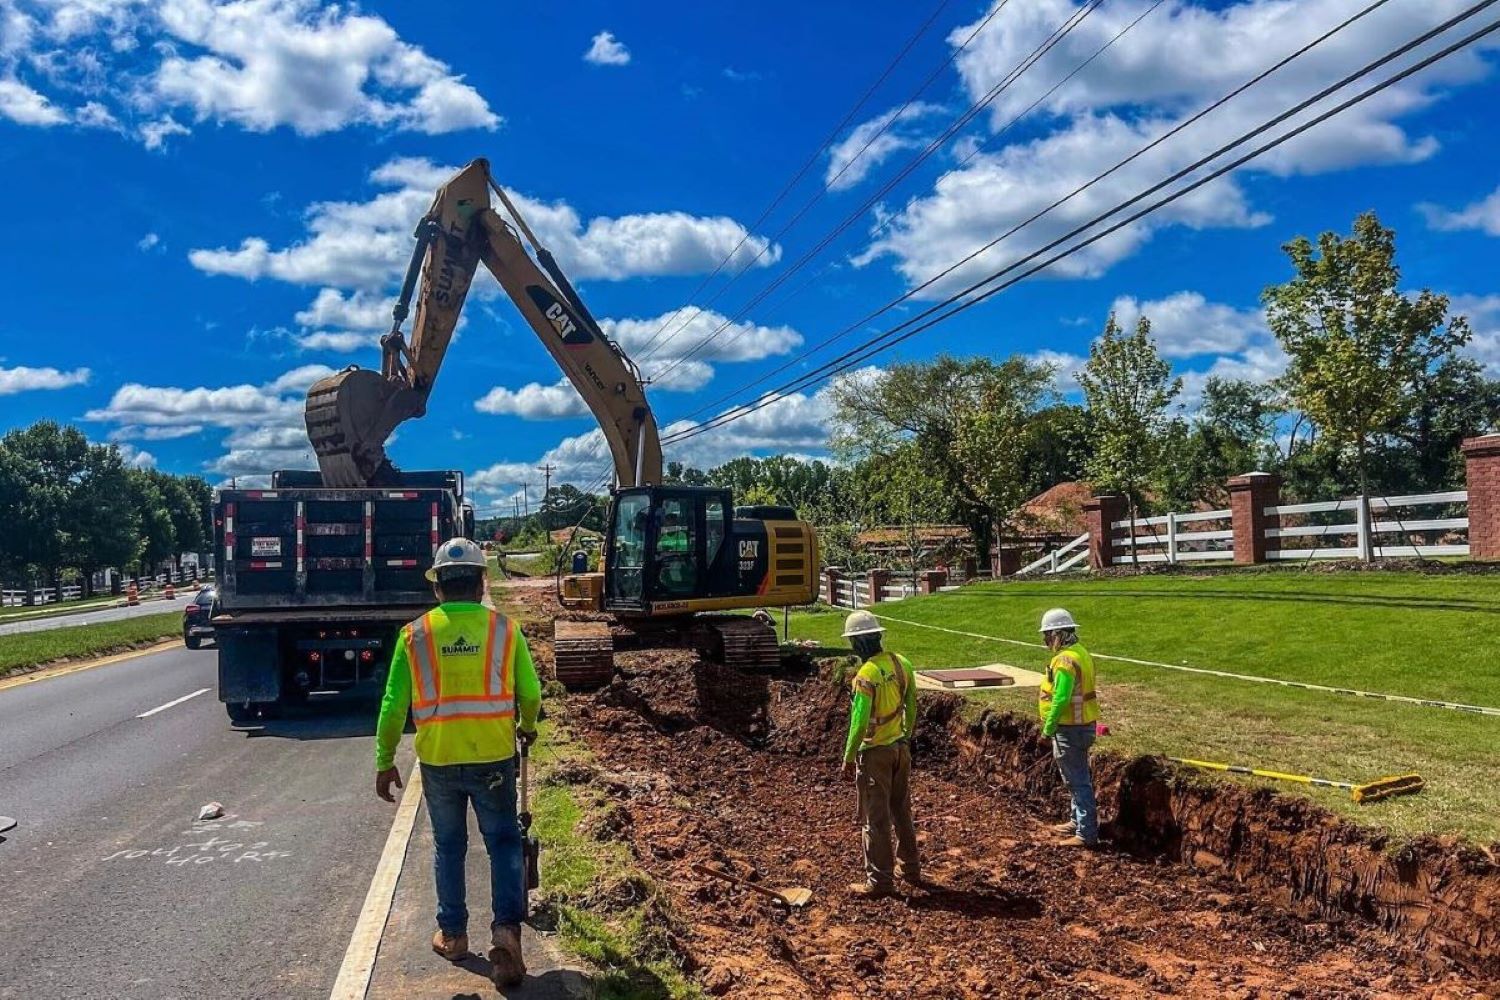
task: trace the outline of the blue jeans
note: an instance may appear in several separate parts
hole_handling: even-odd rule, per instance
[[[512,758],[501,762],[451,765],[421,765],[424,795],[434,836],[434,866],[438,904],[437,921],[441,930],[448,935],[466,934],[468,921],[465,874],[468,839],[468,805],[472,802],[490,861],[493,928],[507,925],[519,926],[526,916],[526,893],[523,881],[522,843],[517,820],[516,760]]]
[[[1096,804],[1088,757],[1096,736],[1096,724],[1090,723],[1085,725],[1058,725],[1053,743],[1053,753],[1064,781],[1070,792],[1072,817],[1078,837],[1089,844],[1095,843],[1098,837]]]

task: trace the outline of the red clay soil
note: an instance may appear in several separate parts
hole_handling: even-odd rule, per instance
[[[599,835],[623,838],[666,894],[675,917],[670,936],[686,968],[709,994],[741,998],[1201,997],[1497,997],[1495,866],[1462,853],[1386,860],[1369,836],[1295,801],[1224,785],[1185,784],[1144,764],[1100,763],[1104,816],[1123,810],[1121,822],[1105,828],[1116,840],[1098,853],[1063,853],[1050,847],[1045,825],[1062,816],[1062,795],[1031,724],[1002,715],[961,722],[955,697],[941,694],[925,702],[913,799],[929,888],[907,890],[897,899],[866,902],[846,890],[861,875],[853,792],[836,773],[847,696],[825,676],[749,677],[675,651],[619,655],[621,674],[607,690],[563,699],[568,724],[589,743],[603,771],[595,780],[620,799]],[[692,871],[693,863],[716,865],[771,887],[811,887],[814,901],[799,911]],[[528,630],[544,671],[551,658],[544,626]],[[531,592],[519,598],[539,611],[551,610]],[[1327,851],[1323,863],[1287,862],[1277,852],[1305,861]],[[1488,926],[1458,927],[1460,914]],[[1019,770],[1043,760],[1017,783]]]

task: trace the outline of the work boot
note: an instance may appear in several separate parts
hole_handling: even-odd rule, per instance
[[[1084,840],[1075,834],[1058,842],[1056,846],[1060,847],[1075,848],[1093,848],[1095,844]]]
[[[917,888],[925,888],[927,884],[923,878],[919,869],[913,868],[900,871],[899,877],[910,886]]]
[[[877,885],[868,881],[863,881],[850,884],[848,888],[850,893],[858,897],[869,899],[879,899],[894,895],[893,887]]]
[[[1065,835],[1075,835],[1077,830],[1075,821],[1070,820],[1068,821],[1052,825],[1048,828],[1053,832]]]
[[[466,934],[449,935],[440,929],[435,932],[432,941],[432,948],[436,954],[451,962],[458,962],[469,954],[469,948]]]
[[[491,965],[491,977],[497,987],[503,988],[517,986],[524,980],[526,971],[523,959],[519,926],[507,925],[492,929],[492,946],[487,954]]]

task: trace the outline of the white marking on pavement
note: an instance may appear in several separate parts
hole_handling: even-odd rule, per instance
[[[406,778],[404,790],[388,836],[329,1000],[365,1000],[381,939],[393,902],[395,890],[413,829],[422,791],[420,768],[414,764]]]
[[[138,715],[138,719],[146,718],[208,692],[210,688],[202,688]]]

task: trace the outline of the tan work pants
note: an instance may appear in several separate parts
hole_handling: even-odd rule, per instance
[[[859,800],[859,813],[863,828],[863,850],[867,882],[883,889],[893,886],[892,835],[894,831],[902,877],[914,881],[919,877],[919,860],[916,834],[910,808],[910,787],[911,756],[908,744],[904,741],[893,745],[870,748],[859,753],[857,760],[856,784]]]

